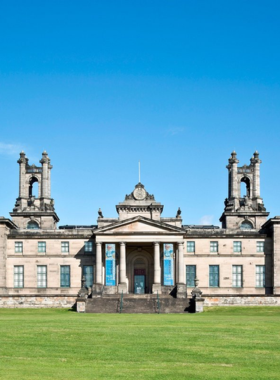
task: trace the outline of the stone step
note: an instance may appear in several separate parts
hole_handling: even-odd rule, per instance
[[[158,313],[158,306],[157,297],[153,295],[145,295],[146,297],[132,296],[127,295],[123,297],[122,313],[132,313],[130,314],[139,313]],[[90,299],[86,299],[86,313],[120,313],[121,298],[120,296],[116,297],[117,296],[107,296],[105,297],[97,297]],[[178,299],[168,296],[166,297],[160,297],[159,300],[160,308],[159,313],[183,313],[188,311],[189,303],[189,299]]]

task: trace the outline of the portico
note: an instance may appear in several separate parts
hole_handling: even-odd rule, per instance
[[[138,215],[132,218],[114,222],[95,230],[96,248],[95,279],[94,289],[102,289],[110,294],[121,293],[125,294],[130,293],[138,294],[149,293],[159,294],[170,291],[177,285],[185,287],[184,258],[184,246],[183,237],[184,231],[179,227],[170,225],[143,217]],[[108,246],[113,252],[113,259],[108,257]],[[109,277],[113,274],[114,277],[112,283]],[[108,260],[112,261],[112,264],[108,266]],[[167,246],[169,253],[165,255]],[[115,266],[115,270],[112,270],[112,266]]]

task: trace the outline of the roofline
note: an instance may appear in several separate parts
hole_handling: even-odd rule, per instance
[[[18,229],[18,227],[13,221],[9,219],[4,217],[0,217],[0,224],[5,224],[8,228],[13,229]]]

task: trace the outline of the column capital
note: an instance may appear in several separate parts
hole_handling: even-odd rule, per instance
[[[184,242],[177,242],[178,245],[184,245]]]
[[[154,244],[155,246],[160,244],[160,242],[154,242]]]
[[[101,245],[103,243],[101,242],[96,242],[96,245]]]
[[[126,242],[120,242],[120,246],[125,246],[126,244]]]

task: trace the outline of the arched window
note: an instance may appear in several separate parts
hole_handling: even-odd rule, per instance
[[[250,179],[247,177],[243,177],[240,181],[241,188],[241,192],[240,192],[241,197],[246,196],[249,198],[250,198]],[[246,194],[242,194],[243,188],[242,183],[245,183],[246,189]]]
[[[33,196],[36,198],[38,198],[38,179],[35,177],[31,177],[29,183],[29,197],[31,198]],[[33,186],[35,182],[35,184],[37,185]]]
[[[240,229],[244,230],[248,230],[253,229],[253,227],[252,223],[248,221],[245,221],[241,223],[240,228]]]
[[[28,229],[39,229],[39,227],[38,223],[34,221],[30,221],[29,223],[28,221],[27,228]]]

